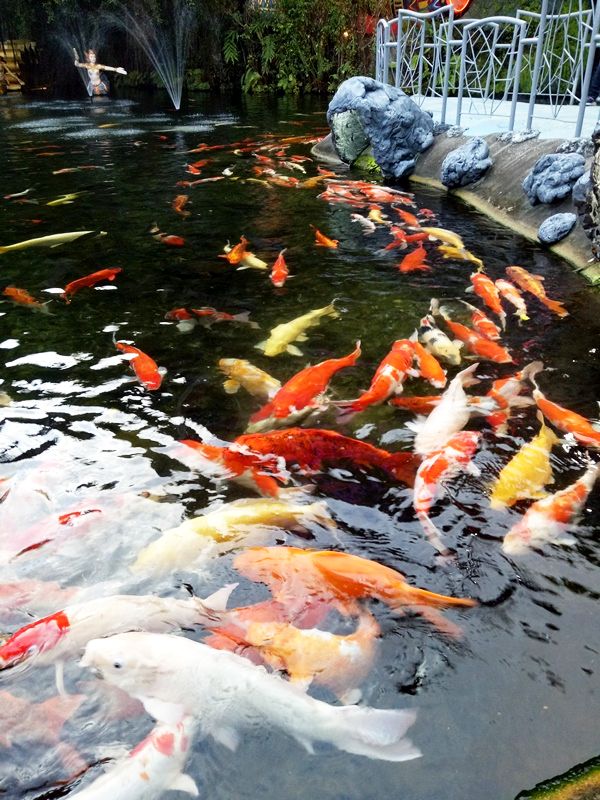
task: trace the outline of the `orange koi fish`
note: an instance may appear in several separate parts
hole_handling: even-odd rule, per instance
[[[437,594],[409,585],[402,574],[377,562],[342,552],[305,550],[292,547],[253,547],[239,554],[234,561],[234,567],[249,579],[265,583],[275,599],[287,607],[295,606],[300,609],[322,603],[334,604],[342,614],[353,614],[358,612],[357,600],[373,598],[384,603],[400,615],[407,608],[423,616],[446,633],[457,633],[457,627],[443,618],[436,609],[448,606],[469,607],[476,605],[476,601],[468,598],[454,598]]]
[[[414,355],[414,343],[407,339],[401,339],[394,342],[391,349],[379,365],[371,382],[370,387],[355,400],[347,401],[336,401],[335,406],[344,409],[345,413],[356,413],[364,410],[370,406],[381,404],[393,394],[400,394],[403,390],[403,383],[407,376],[412,373],[412,366]]]
[[[383,248],[386,251],[399,248],[404,249],[406,246],[407,240],[407,236],[403,228],[392,226],[389,229],[390,234],[393,236],[393,240]],[[354,217],[361,217],[357,214],[350,216]],[[376,230],[374,226],[372,230]]]
[[[230,479],[242,485],[250,488],[268,497],[277,497],[281,488],[280,484],[286,484],[289,476],[280,470],[280,463],[276,456],[267,453],[263,455],[251,452],[249,447],[235,446],[220,446],[207,444],[193,440],[181,440],[181,444],[193,450],[196,456],[194,467],[204,474],[217,480]]]
[[[122,271],[122,268],[107,268],[90,274],[71,282],[66,286],[61,298],[70,304],[70,297],[82,288],[87,287],[92,287],[102,280],[114,281],[116,276]]]
[[[518,266],[509,266],[505,270],[511,280],[515,283],[522,289],[532,294],[550,310],[557,314],[561,318],[570,315],[561,302],[553,300],[547,297],[545,290],[541,282],[545,280],[544,276],[531,274],[523,268]]]
[[[102,166],[90,165],[83,165],[83,166],[67,168],[63,168],[52,172],[53,175],[68,174],[80,171],[89,170],[102,169],[106,168]]]
[[[171,321],[188,321],[194,319],[194,315],[189,311],[185,308],[181,307],[181,308],[172,309],[166,313],[164,319]]]
[[[234,442],[235,448],[245,448],[255,456],[266,456],[276,461],[278,457],[282,457],[288,466],[294,464],[306,474],[317,473],[329,464],[347,463],[359,468],[379,470],[396,480],[412,486],[416,469],[420,459],[411,453],[405,452],[391,453],[362,441],[325,429],[289,428],[281,431],[240,435]]]
[[[399,216],[405,224],[411,227],[417,228],[421,227],[420,223],[415,215],[402,209],[394,207],[394,209]]]
[[[427,241],[430,239],[429,234],[422,232],[418,232],[406,235],[406,242],[411,243]]]
[[[482,336],[475,331],[460,323],[454,321],[450,318],[449,313],[443,306],[436,306],[437,310],[442,317],[454,336],[464,342],[468,350],[479,357],[499,363],[510,363],[514,361],[507,349],[497,344],[497,343]]]
[[[479,470],[471,464],[471,460],[477,448],[481,433],[470,431],[460,431],[448,439],[443,445],[429,453],[424,459],[417,472],[414,485],[413,504],[415,511],[431,544],[442,554],[447,554],[448,550],[442,542],[438,530],[429,517],[429,511],[434,502],[444,493],[444,486],[446,482],[461,470],[470,469],[471,474],[479,474]]]
[[[235,265],[239,264],[243,259],[246,253],[248,241],[243,234],[240,238],[240,242],[224,254],[219,254],[218,257],[226,259],[230,264]]]
[[[197,161],[196,161],[189,165],[197,169],[201,169],[209,164],[211,159],[202,159]]]
[[[330,381],[336,372],[344,368],[354,366],[361,354],[360,341],[357,341],[355,350],[345,357],[334,359],[329,359],[316,365],[305,368],[288,380],[268,403],[251,417],[247,431],[251,433],[256,432],[296,421],[318,405],[319,397],[325,392]]]
[[[486,397],[491,398],[498,407],[486,417],[486,421],[491,424],[498,436],[506,433],[508,419],[512,408],[532,405],[534,402],[531,398],[519,396],[523,389],[525,380],[531,380],[543,367],[542,362],[538,361],[528,365],[520,371],[505,378],[499,379],[494,381],[491,389],[487,392]]]
[[[155,390],[159,389],[165,372],[164,368],[160,368],[152,358],[136,347],[120,341],[115,343],[116,348],[120,351],[126,354],[132,354],[131,365],[139,381],[149,390]]]
[[[194,164],[187,164],[186,167],[186,172],[193,175],[199,175],[201,174],[201,170],[193,165]]]
[[[423,246],[419,245],[416,249],[406,255],[397,266],[400,272],[425,271],[431,271],[431,267],[424,261],[427,256],[427,253]]]
[[[501,295],[517,309],[515,313],[521,321],[529,320],[526,304],[520,291],[510,282],[503,279],[497,279],[495,282],[496,287]]]
[[[430,353],[423,346],[418,340],[418,333],[416,330],[410,338],[416,358],[418,362],[420,376],[430,383],[433,387],[442,388],[447,384],[446,372],[442,367],[437,359]]]
[[[427,396],[410,396],[394,397],[389,399],[389,404],[420,415],[427,415],[438,405],[443,395],[429,395]]]
[[[184,209],[185,205],[189,202],[189,195],[177,195],[172,202],[172,209],[177,213],[184,217],[187,217],[191,215],[190,211]]]
[[[237,638],[238,647],[233,650],[245,656],[247,647],[251,646],[272,669],[286,672],[291,682],[306,690],[314,682],[331,690],[344,703],[356,703],[361,697],[356,687],[368,676],[376,654],[376,641],[380,634],[380,628],[374,617],[367,612],[361,610],[356,630],[348,635],[339,635],[315,628],[303,629],[295,627],[289,623],[269,620],[248,621],[242,635]],[[214,646],[214,641],[209,641],[210,646]]]
[[[185,245],[185,240],[180,236],[164,233],[160,231],[157,224],[153,223],[149,232],[156,240],[168,246],[181,247]]]
[[[210,326],[213,322],[222,322],[227,321],[247,324],[254,328],[259,328],[258,323],[250,320],[249,317],[250,312],[244,312],[237,314],[231,314],[226,312],[218,311],[211,307],[204,307],[200,308],[190,308],[193,315]]]
[[[37,300],[24,289],[12,286],[8,286],[3,290],[2,294],[16,304],[25,306],[34,310],[37,310],[43,313],[49,314],[48,305],[50,301],[43,303]]]
[[[588,419],[547,399],[541,391],[536,388],[533,393],[533,397],[539,409],[549,422],[557,428],[565,432],[572,433],[579,443],[586,447],[600,448],[600,431],[595,428]]]
[[[279,254],[272,267],[270,275],[270,280],[275,287],[280,288],[284,285],[289,275],[289,271],[283,255],[286,251],[285,247]]]
[[[586,500],[600,474],[600,463],[590,463],[585,473],[575,482],[567,487],[533,503],[519,522],[514,525],[504,538],[502,545],[504,552],[513,555],[521,555],[531,548],[549,542],[565,545],[572,545],[576,542],[572,537],[565,535],[565,530],[581,511]]]
[[[472,273],[470,277],[472,286],[471,290],[475,292],[491,310],[499,316],[501,320],[502,328],[505,328],[506,315],[501,304],[499,292],[495,284],[488,276],[481,272]]]
[[[329,248],[338,248],[339,240],[330,239],[319,231],[314,225],[309,226],[314,230],[315,234],[315,244],[318,246],[323,246]]]
[[[468,303],[462,301],[471,312],[471,323],[476,331],[483,336],[491,340],[496,341],[500,339],[500,330],[493,321],[488,318],[482,311]]]

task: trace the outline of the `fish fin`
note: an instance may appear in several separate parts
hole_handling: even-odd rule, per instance
[[[289,344],[286,348],[286,350],[289,354],[297,356],[302,356],[303,354],[301,350],[297,347],[294,345]]]
[[[184,706],[177,704],[164,701],[154,698],[140,695],[137,697],[143,705],[148,714],[158,721],[171,725],[175,725],[182,721],[186,714]]]
[[[309,739],[296,736],[296,740],[301,744],[310,755],[314,755],[315,751],[312,743]]]
[[[266,347],[266,345],[268,340],[263,340],[255,345],[255,348],[264,351]]]
[[[413,342],[418,341],[418,331],[415,329],[409,338],[409,341]]]
[[[422,754],[404,735],[416,718],[416,711],[366,708],[351,705],[331,708],[331,724],[335,728],[332,741],[343,751],[377,759],[396,762],[417,758]]]
[[[180,774],[172,781],[169,787],[172,791],[178,791],[187,793],[193,796],[198,796],[199,792],[195,782],[188,774]]]
[[[355,689],[350,689],[343,692],[338,695],[339,700],[345,705],[355,705],[359,703],[362,698],[362,691],[357,688],[353,688]]]
[[[419,433],[422,429],[427,417],[422,415],[418,415],[414,420],[410,420],[405,423],[405,426],[410,430],[415,433]]]
[[[57,689],[59,695],[63,696],[67,696],[67,694],[64,683],[64,661],[57,661],[55,664],[55,681]]]
[[[240,387],[240,383],[239,383],[233,379],[227,379],[223,384],[224,391],[228,394],[233,394],[237,393]]]
[[[215,730],[209,730],[214,739],[228,749],[234,752],[236,751],[240,741],[240,735],[235,728],[225,727],[220,727]]]
[[[417,512],[417,516],[430,543],[437,551],[443,555],[447,555],[450,552],[441,540],[439,531],[430,518],[425,512]]]
[[[471,285],[464,289],[464,291],[467,293],[474,293],[474,287]]]
[[[212,609],[219,611],[225,611],[227,608],[227,604],[232,593],[239,584],[237,583],[231,583],[224,586],[207,597],[202,600],[202,604]]]
[[[302,342],[307,341],[308,337],[305,333],[300,333],[296,338],[296,340]]]

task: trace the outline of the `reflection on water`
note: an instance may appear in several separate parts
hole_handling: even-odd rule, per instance
[[[1,255],[2,284],[24,287],[35,296],[102,268],[122,267],[113,290],[83,289],[68,306],[52,293],[49,316],[6,302],[1,307],[2,390],[13,402],[1,408],[0,619],[6,633],[70,603],[118,592],[180,597],[205,596],[226,582],[239,581],[233,603],[243,605],[267,598],[266,589],[239,576],[229,553],[201,567],[147,579],[129,570],[142,548],[210,503],[250,496],[246,489],[200,476],[178,455],[177,439],[196,438],[200,425],[227,442],[241,434],[260,403],[244,392],[225,394],[218,359],[244,357],[283,382],[305,365],[348,353],[360,336],[364,353],[355,368],[340,373],[333,382],[337,398],[353,398],[366,386],[393,339],[409,336],[429,305],[430,297],[463,297],[471,269],[466,262],[436,260],[433,272],[399,275],[382,229],[367,237],[350,216],[352,209],[317,199],[321,187],[298,191],[249,180],[254,162],[243,141],[323,132],[323,108],[266,100],[236,106],[197,100],[188,114],[175,115],[135,103],[24,102],[11,97],[0,103],[3,186],[6,194],[32,189],[24,203],[0,200],[1,244],[82,228],[109,232],[106,237],[50,249],[34,248]],[[481,476],[462,475],[447,485],[448,496],[433,508],[433,519],[457,555],[452,563],[439,563],[415,518],[410,489],[342,466],[311,477],[316,497],[326,497],[337,529],[308,524],[308,530],[267,531],[267,542],[343,550],[374,559],[402,572],[410,583],[440,593],[480,600],[479,608],[444,612],[465,632],[458,641],[442,635],[419,615],[395,616],[382,603],[372,605],[382,630],[378,660],[362,688],[365,704],[420,709],[413,736],[424,755],[420,760],[394,766],[328,750],[311,757],[277,731],[252,731],[234,756],[212,741],[196,743],[190,769],[204,797],[360,799],[386,795],[416,800],[506,797],[593,755],[597,748],[596,722],[592,707],[599,647],[596,604],[599,596],[597,489],[583,514],[575,548],[553,548],[512,561],[502,555],[499,542],[528,505],[502,511],[489,510],[487,488],[511,454],[540,428],[531,409],[519,409],[506,438],[500,440],[485,426],[476,462]],[[55,694],[53,667],[17,667],[2,673],[0,720],[14,732],[1,738],[0,789],[10,798],[37,798],[84,769],[138,743],[152,725],[137,703],[92,679],[72,661],[66,664],[65,682],[76,699],[56,713],[46,704]],[[548,295],[564,300],[572,315],[560,322],[532,299],[530,324],[509,321],[506,341],[520,366],[539,358],[548,368],[539,382],[552,399],[592,418],[597,416],[599,298],[553,256],[494,225],[452,198],[419,188],[416,205],[433,209],[441,226],[458,231],[495,279],[511,263],[545,275]],[[392,450],[411,449],[404,412],[380,405],[340,426],[330,411],[310,421]],[[302,358],[287,354],[268,359],[255,348],[274,326],[329,303],[334,296],[341,317],[310,329]],[[217,254],[245,234],[254,253],[271,264],[284,246],[292,279],[275,291],[264,272],[232,270]],[[164,317],[170,309],[207,306],[234,314],[248,311],[261,330],[233,323],[198,325],[185,334]],[[145,392],[112,341],[131,341],[167,369],[160,391]],[[559,488],[578,478],[586,464],[585,451],[567,442],[553,449],[552,465]],[[153,222],[163,232],[185,238],[184,247],[168,247],[148,234]],[[315,247],[311,224],[342,243],[337,251]],[[229,179],[182,187],[177,182],[220,175],[228,168]],[[82,192],[72,205],[50,207],[47,202],[70,192]],[[188,194],[187,219],[172,210],[174,196]],[[488,380],[506,373],[485,361],[477,373]],[[233,145],[225,149],[191,153],[200,143]],[[207,158],[199,176],[186,173],[186,165]],[[56,171],[92,165],[105,169],[52,174]],[[287,152],[308,156],[309,146],[297,143]],[[317,175],[314,163],[304,162],[308,176]],[[326,689],[314,695],[332,701]]]

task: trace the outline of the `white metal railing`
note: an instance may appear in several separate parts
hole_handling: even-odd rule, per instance
[[[509,101],[508,130],[513,131],[519,91],[528,102],[526,129],[532,129],[537,100],[547,106],[554,117],[559,118],[565,105],[579,105],[573,133],[580,136],[586,110],[586,100],[594,68],[595,55],[600,39],[600,0],[554,0],[549,14],[549,0],[541,0],[540,12],[518,11],[515,17],[499,16],[476,20],[455,19],[452,5],[427,13],[399,10],[395,19],[378,21],[376,45],[376,79],[408,92],[421,106],[428,97],[441,97],[441,121],[445,123],[449,97],[456,97],[456,124],[460,125],[468,98],[468,112],[492,116],[501,111],[505,113]]]

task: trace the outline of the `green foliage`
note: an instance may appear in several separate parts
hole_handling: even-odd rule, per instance
[[[210,89],[210,85],[207,81],[203,70],[198,68],[186,70],[185,83],[189,91],[206,91]]]

